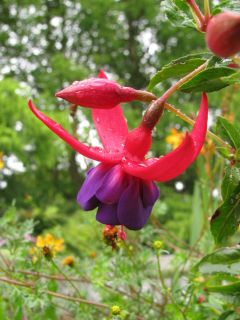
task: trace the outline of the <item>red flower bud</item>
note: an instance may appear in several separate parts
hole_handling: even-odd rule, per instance
[[[134,100],[149,102],[156,99],[155,95],[146,91],[136,90],[130,87],[125,87],[121,86],[115,82],[104,78],[93,78],[81,81],[76,81],[68,87],[56,93],[57,97],[67,100],[71,103],[85,107],[96,108],[102,108],[107,109],[112,108],[122,102],[130,102]]]
[[[216,55],[222,57],[228,57],[233,55],[240,51],[240,14],[231,12],[224,12],[212,17],[207,27],[206,36],[206,41],[207,45],[212,52]]]
[[[205,297],[202,295],[200,295],[197,300],[197,303],[200,304],[204,302],[205,301]]]
[[[236,69],[240,68],[240,66],[238,64],[234,63],[231,63],[227,65],[229,68],[235,68]]]

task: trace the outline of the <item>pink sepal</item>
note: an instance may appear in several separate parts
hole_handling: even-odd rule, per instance
[[[103,162],[114,163],[118,163],[121,159],[123,154],[119,153],[108,153],[104,151],[104,149],[96,147],[91,147],[84,144],[80,142],[73,137],[67,132],[66,132],[62,126],[46,116],[36,108],[33,104],[31,100],[29,100],[28,105],[31,110],[39,120],[43,122],[47,127],[63,140],[68,144],[76,151],[81,154],[91,159]]]
[[[128,129],[126,121],[124,117],[122,109],[120,105],[118,105],[111,109],[92,109],[92,117],[96,128],[102,143],[106,151],[113,152],[118,152],[122,150],[124,145],[125,140],[128,133]],[[107,77],[103,70],[100,70],[98,77],[101,78],[107,78]]]
[[[145,161],[141,162],[135,162],[126,160],[123,164],[123,170],[132,175],[146,180],[150,180],[162,182],[167,181],[173,179],[179,175],[186,170],[189,165],[193,162],[198,155],[204,143],[205,138],[207,130],[208,108],[207,96],[203,92],[200,110],[195,124],[193,129],[191,133],[186,135],[185,139],[179,147],[166,155],[157,159],[155,158],[151,158]]]

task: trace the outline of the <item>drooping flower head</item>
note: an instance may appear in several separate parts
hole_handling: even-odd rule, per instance
[[[86,179],[77,196],[77,200],[81,207],[86,211],[98,208],[96,217],[99,222],[109,225],[122,225],[134,230],[141,229],[147,222],[154,204],[160,195],[154,181],[168,181],[180,175],[195,159],[199,153],[204,143],[207,127],[207,121],[208,107],[206,94],[203,94],[200,110],[195,124],[191,132],[187,133],[179,147],[166,155],[158,158],[145,158],[151,146],[152,138],[152,130],[157,121],[154,116],[160,117],[163,109],[157,111],[153,103],[145,114],[139,127],[129,132],[120,104],[109,109],[108,97],[105,98],[100,89],[102,100],[98,102],[102,107],[106,99],[106,109],[92,108],[92,117],[103,146],[103,148],[88,146],[78,141],[64,130],[61,126],[43,114],[29,100],[29,107],[37,117],[56,134],[78,152],[87,157],[100,162],[98,166],[89,170]],[[106,75],[101,71],[98,77],[106,79]],[[110,92],[106,89],[106,93]]]

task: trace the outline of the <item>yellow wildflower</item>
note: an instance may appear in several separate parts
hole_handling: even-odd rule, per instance
[[[182,132],[178,132],[176,128],[172,128],[171,130],[171,134],[167,136],[165,140],[166,140],[166,142],[172,146],[172,149],[176,149],[182,142],[185,136],[186,135]]]
[[[227,113],[229,114],[225,114],[223,115],[225,119],[226,119],[230,122],[232,123],[234,120],[234,114],[232,113]]]
[[[206,279],[204,277],[200,276],[195,278],[194,277],[193,281],[198,283],[202,283],[206,282]]]
[[[73,256],[68,256],[64,258],[61,263],[63,264],[61,265],[66,265],[72,267],[74,266],[75,261]]]
[[[90,253],[89,256],[93,259],[95,259],[97,255],[98,254],[94,251]]]
[[[33,247],[29,249],[29,253],[32,258],[32,262],[35,263],[36,263],[38,259],[38,255],[39,253],[37,248],[35,247]]]
[[[64,239],[60,238],[60,239],[55,238],[54,236],[48,233],[44,237],[40,236],[37,237],[36,242],[36,247],[41,249],[42,250],[42,254],[47,258],[52,258],[57,253],[63,250],[63,247]]]
[[[0,169],[1,171],[4,167],[3,154],[3,152],[0,152]]]
[[[215,146],[213,140],[212,140],[208,138],[205,143],[206,144],[202,147],[201,152],[201,154],[206,157],[208,155],[213,155],[215,151]]]

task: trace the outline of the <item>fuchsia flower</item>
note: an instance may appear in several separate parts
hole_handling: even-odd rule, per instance
[[[170,180],[181,174],[195,159],[198,155],[204,143],[207,127],[208,106],[206,94],[203,94],[200,110],[195,124],[192,131],[186,135],[180,146],[166,155],[158,158],[144,158],[151,146],[151,136],[152,130],[142,122],[139,127],[129,132],[120,104],[110,109],[92,109],[92,117],[104,148],[93,147],[88,146],[78,141],[70,135],[58,124],[43,114],[29,100],[29,106],[33,113],[47,126],[56,134],[78,152],[83,155],[94,160],[101,161],[97,167],[90,169],[84,182],[77,196],[77,200],[81,207],[87,211],[98,207],[96,218],[99,222],[109,225],[123,225],[130,229],[141,229],[146,223],[154,205],[159,196],[159,192],[157,187],[153,181],[157,181],[162,182]],[[100,72],[99,77],[106,78],[104,73]]]
[[[229,57],[239,52],[240,50],[240,14],[232,12],[224,12],[212,17],[207,26],[206,35],[206,41],[207,45],[212,52],[217,55],[221,57]]]

